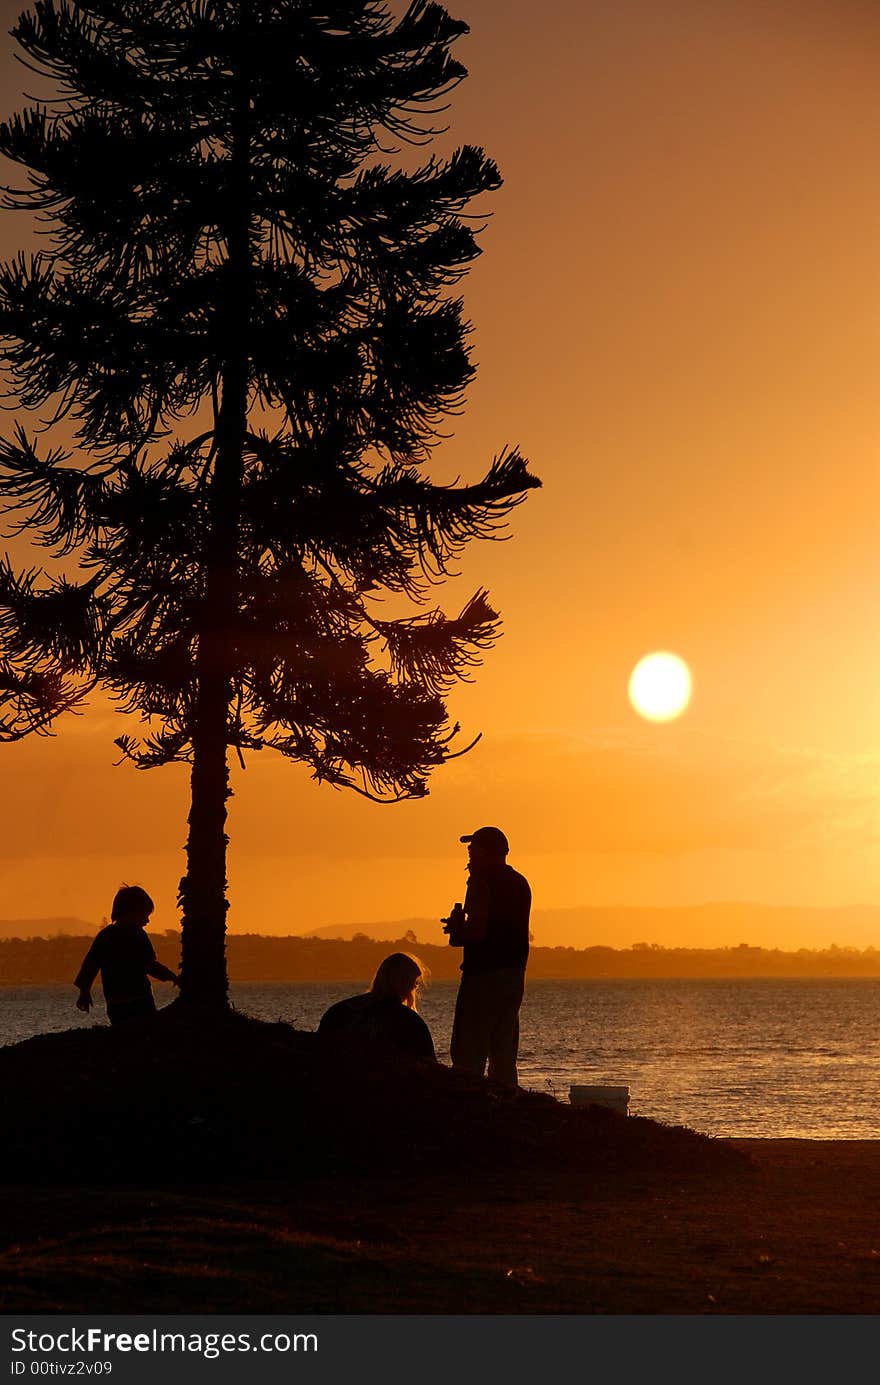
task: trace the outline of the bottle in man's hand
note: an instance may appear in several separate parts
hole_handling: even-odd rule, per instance
[[[444,933],[449,934],[450,945],[458,945],[456,939],[456,935],[458,931],[465,923],[465,914],[463,906],[461,902],[456,902],[453,907],[449,916],[441,921],[444,925],[443,929]]]

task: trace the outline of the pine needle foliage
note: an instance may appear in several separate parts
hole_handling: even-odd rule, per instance
[[[443,697],[496,639],[500,619],[481,590],[452,618],[427,603],[470,539],[495,537],[536,480],[517,449],[503,450],[476,484],[435,485],[425,466],[474,373],[457,283],[479,251],[471,200],[500,186],[499,170],[480,148],[465,146],[446,159],[411,147],[431,144],[451,89],[467,74],[450,50],[468,28],[429,0],[415,0],[400,18],[376,0],[37,0],[12,30],[27,65],[51,82],[54,95],[0,124],[0,153],[27,172],[22,185],[4,190],[3,206],[37,216],[45,246],[0,267],[0,327],[13,397],[38,419],[29,431],[20,420],[0,445],[0,505],[12,523],[75,570],[72,577],[0,563],[0,740],[47,730],[100,684],[146,728],[118,739],[120,751],[144,769],[183,759],[193,765],[187,872],[182,882],[184,996],[225,1004],[225,833],[229,746],[242,754],[268,747],[311,767],[315,779],[387,802],[424,795],[430,772],[459,750]],[[409,617],[383,617],[387,595],[414,603]]]

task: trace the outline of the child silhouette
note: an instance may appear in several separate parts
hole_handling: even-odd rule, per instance
[[[79,989],[76,1007],[87,1014],[92,1006],[91,986],[100,971],[108,1018],[113,1026],[153,1014],[156,1008],[149,977],[179,983],[177,975],[157,960],[153,946],[145,931],[154,907],[152,899],[141,886],[122,885],[114,898],[111,911],[111,923],[99,931],[84,959],[74,983]]]

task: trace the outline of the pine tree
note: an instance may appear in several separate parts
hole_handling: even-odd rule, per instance
[[[448,158],[403,152],[432,140],[447,95],[467,73],[449,50],[468,27],[424,0],[397,19],[377,0],[38,0],[12,30],[27,64],[52,82],[56,95],[0,124],[0,153],[28,171],[23,186],[6,191],[5,206],[35,213],[47,238],[45,248],[0,267],[0,327],[17,404],[50,427],[16,427],[0,444],[0,504],[52,557],[48,570],[0,565],[0,739],[44,731],[99,685],[142,721],[143,735],[118,737],[120,750],[143,769],[181,760],[192,763],[187,865],[181,885],[183,999],[225,1006],[227,756],[269,747],[310,766],[316,780],[386,801],[422,796],[430,772],[459,750],[443,698],[498,636],[499,619],[482,590],[452,619],[427,603],[469,539],[494,537],[536,481],[517,449],[503,450],[476,484],[434,485],[425,470],[445,419],[459,409],[473,372],[462,305],[453,288],[479,251],[468,203],[501,185],[497,167],[479,148],[464,146]],[[407,598],[410,614],[388,619],[379,597]]]

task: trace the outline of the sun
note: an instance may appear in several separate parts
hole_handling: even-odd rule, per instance
[[[691,674],[686,663],[677,655],[662,650],[645,655],[636,665],[630,677],[628,690],[631,703],[638,714],[651,721],[664,722],[673,720],[685,710],[690,700],[692,688]]]

